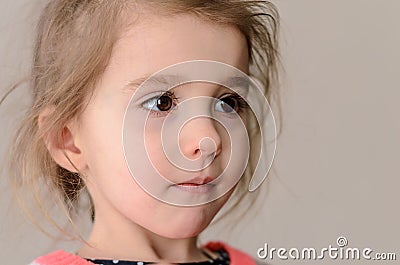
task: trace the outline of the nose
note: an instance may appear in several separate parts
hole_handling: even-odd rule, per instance
[[[200,117],[189,121],[183,127],[180,132],[179,139],[179,146],[182,153],[187,159],[194,160],[200,158],[206,160],[217,157],[221,153],[222,149],[222,143],[221,136],[217,128],[217,122],[210,118],[204,117]]]

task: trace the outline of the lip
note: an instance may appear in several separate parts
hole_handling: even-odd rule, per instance
[[[197,193],[207,193],[211,191],[215,186],[214,184],[196,184],[184,183],[182,184],[177,184],[173,186],[175,187],[186,192]]]
[[[194,185],[192,186],[198,185],[202,185],[210,183],[213,179],[212,177],[208,176],[206,177],[197,177],[187,181],[180,183],[176,184],[179,185]]]
[[[214,180],[212,177],[209,176],[205,177],[197,177],[187,181],[173,185],[175,187],[181,190],[194,193],[206,193],[210,191],[215,185],[216,184],[210,183]]]

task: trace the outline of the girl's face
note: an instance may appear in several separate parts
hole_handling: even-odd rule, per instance
[[[147,194],[135,181],[131,175],[124,157],[122,138],[124,115],[128,104],[135,89],[126,85],[133,80],[139,80],[173,64],[194,60],[211,60],[228,64],[248,73],[248,49],[245,37],[235,27],[213,24],[191,15],[183,15],[168,17],[146,14],[135,21],[116,43],[108,66],[98,83],[94,94],[81,117],[74,133],[74,143],[80,151],[84,166],[81,170],[87,177],[86,183],[95,205],[96,222],[115,233],[124,233],[133,226],[139,226],[161,236],[171,238],[188,238],[198,235],[210,222],[232,193],[233,189],[218,199],[203,205],[191,207],[180,207],[164,203]],[[212,84],[197,84],[178,87],[174,89],[155,106],[151,101],[143,102],[142,107],[152,110],[146,130],[145,141],[149,157],[156,169],[167,179],[178,184],[200,175],[182,170],[171,165],[163,153],[159,123],[167,116],[158,110],[163,107],[168,108],[169,98],[183,100],[201,96],[218,98],[232,91]],[[199,150],[212,148],[215,156],[209,166],[203,171],[202,178],[212,179],[217,177],[227,165],[231,152],[229,136],[225,129],[210,119],[200,118],[186,123],[176,141],[183,155],[189,159],[195,159],[202,155]],[[200,146],[200,139],[210,139],[216,144],[212,147]],[[144,127],[138,126],[138,136]]]

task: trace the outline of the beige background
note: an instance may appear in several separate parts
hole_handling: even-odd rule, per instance
[[[371,248],[377,252],[396,252],[400,261],[400,216],[399,212],[400,160],[399,150],[400,146],[400,66],[400,1],[394,0],[323,0],[276,0],[282,19],[282,55],[285,71],[282,81],[282,89],[284,124],[283,132],[278,142],[277,156],[275,162],[278,174],[271,176],[267,183],[268,191],[258,216],[236,220],[234,231],[219,224],[205,233],[203,241],[210,239],[224,240],[256,256],[257,249],[267,243],[272,247],[311,247],[320,248],[336,244],[336,238],[341,235],[346,236],[350,247]],[[21,0],[16,1],[0,0],[0,77],[1,91],[5,91],[8,85],[24,76],[28,72],[34,26],[43,1]],[[0,221],[0,259],[2,264],[26,264],[36,256],[57,248],[62,248],[73,251],[77,246],[72,243],[61,242],[55,245],[22,218],[18,218],[8,206],[10,198],[3,178],[1,182]],[[3,157],[11,126],[21,110],[20,101],[27,96],[21,89],[8,99],[0,109],[1,129],[0,150]],[[343,262],[326,259],[322,261],[282,261],[274,259],[270,264],[342,264]],[[396,264],[396,262],[358,261],[350,264]]]

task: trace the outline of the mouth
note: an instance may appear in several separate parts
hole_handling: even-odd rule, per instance
[[[203,177],[198,177],[191,180],[185,182],[179,183],[174,185],[174,187],[178,188],[178,189],[193,193],[205,193],[210,192],[215,186],[214,182],[212,184],[213,179],[212,177],[208,177],[202,178]]]

